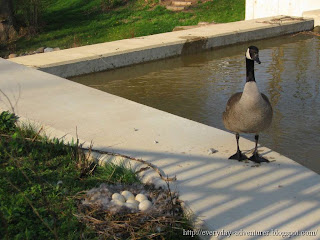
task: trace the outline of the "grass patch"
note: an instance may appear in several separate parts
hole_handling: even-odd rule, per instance
[[[110,186],[124,185],[132,187],[136,185],[142,186],[138,177],[131,169],[123,165],[106,164],[105,166],[96,166],[81,150],[78,142],[66,143],[59,139],[42,135],[42,131],[29,124],[17,125],[17,116],[8,112],[1,112],[0,117],[0,234],[2,239],[101,239],[101,233],[99,234],[96,228],[85,221],[81,221],[76,217],[81,207],[81,194],[93,188],[106,184]],[[187,218],[180,213],[178,226],[174,221],[165,225],[166,231],[160,235],[150,231],[145,233],[153,239],[175,239],[181,238],[183,229],[187,230],[191,229]],[[105,215],[93,215],[99,218]],[[108,223],[104,225],[108,228]]]
[[[74,197],[78,192],[92,188],[101,183],[123,183],[130,184],[140,182],[136,175],[126,167],[109,164],[104,167],[96,167],[92,173],[84,174],[79,163],[86,160],[78,155],[78,149],[76,144],[67,144],[56,138],[52,139],[39,135],[31,125],[25,125],[21,127],[11,127],[15,119],[14,115],[1,113],[0,121],[1,125],[0,150],[0,236],[6,239],[80,239],[84,237],[88,239],[95,239],[96,235],[93,231],[80,222],[73,215],[77,210],[77,205]],[[4,121],[9,115],[12,121]]]
[[[174,12],[168,11],[165,7],[158,4],[156,0],[135,0],[125,1],[125,6],[118,6],[120,1],[94,0],[87,1],[79,0],[45,0],[45,7],[42,13],[44,24],[40,33],[31,37],[23,37],[6,47],[2,46],[1,55],[7,55],[11,52],[20,53],[33,51],[40,47],[46,46],[51,47],[58,47],[62,49],[92,44],[161,33],[173,31],[173,27],[187,25],[196,25],[199,21],[217,22],[217,23],[243,20],[245,11],[245,0],[214,0],[199,4],[187,11],[183,12]],[[103,7],[103,2],[109,4],[110,2],[115,4],[114,9],[110,9]]]

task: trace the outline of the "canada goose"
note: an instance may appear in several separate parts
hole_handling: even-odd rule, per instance
[[[248,160],[259,163],[269,161],[258,154],[257,149],[259,137],[259,132],[260,132],[268,128],[271,124],[273,113],[272,107],[266,95],[259,92],[255,79],[254,70],[254,60],[260,65],[259,54],[259,49],[254,46],[250,46],[247,50],[245,55],[246,57],[246,83],[243,92],[239,92],[232,95],[228,101],[225,112],[223,112],[223,122],[226,128],[236,134],[237,148],[237,152],[228,158],[241,161],[248,158],[240,152],[239,145],[239,133],[255,133],[255,148],[253,154]]]

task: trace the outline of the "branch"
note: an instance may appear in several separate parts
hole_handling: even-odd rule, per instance
[[[7,100],[11,108],[11,110],[14,114],[15,110],[14,112],[14,107],[9,97],[0,89],[0,91],[4,96]]]

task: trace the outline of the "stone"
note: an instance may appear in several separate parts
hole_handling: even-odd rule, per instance
[[[203,26],[211,24],[208,22],[199,22],[198,25]]]
[[[9,59],[17,57],[17,54],[10,54],[8,57]]]
[[[46,47],[48,48],[45,48],[43,52],[46,53],[46,52],[50,52],[54,51],[54,49],[50,47]]]
[[[62,50],[58,47],[56,47],[52,49],[54,50],[52,51],[57,51]]]
[[[167,9],[171,11],[180,11],[185,10],[186,7],[184,6],[172,6],[168,5],[170,6],[166,6],[166,10]]]
[[[187,30],[195,28],[196,28],[200,27],[197,25],[193,25],[195,26],[177,26],[171,31],[176,31]]]
[[[208,151],[209,156],[210,155],[215,153],[219,151],[213,148],[210,148]]]
[[[316,26],[315,28],[314,26],[313,32],[318,33],[320,33],[320,26]]]
[[[34,53],[43,53],[45,48],[43,47],[41,47],[37,49]]]

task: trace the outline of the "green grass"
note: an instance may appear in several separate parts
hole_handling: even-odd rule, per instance
[[[44,25],[40,33],[34,36],[21,38],[10,46],[12,52],[20,53],[29,51],[33,51],[42,46],[66,48],[130,38],[172,31],[175,26],[190,25],[195,25],[202,21],[222,23],[243,20],[245,9],[245,0],[214,0],[199,4],[185,12],[173,12],[166,10],[164,6],[157,5],[156,0],[149,0],[149,4],[142,0],[130,0],[127,4],[108,11],[101,11],[101,0],[45,0],[45,7],[42,14]],[[2,55],[10,53],[8,51],[2,51]]]
[[[78,208],[81,198],[79,194],[98,186],[103,183],[110,184],[126,184],[141,183],[139,179],[131,169],[123,165],[107,164],[103,166],[96,166],[84,156],[77,142],[65,143],[61,140],[43,135],[39,129],[29,124],[17,124],[18,117],[6,111],[0,114],[0,233],[1,239],[101,239],[95,230],[80,222],[74,215],[79,213]],[[183,229],[188,230],[192,229],[188,216],[183,216],[178,224],[181,228],[175,228],[168,224],[165,233],[165,239],[178,239],[182,237]],[[185,236],[184,239],[198,239],[197,237]],[[154,232],[145,232],[147,236]],[[152,239],[163,239],[156,237]]]
[[[51,139],[45,136],[39,136],[33,127],[29,125],[11,127],[16,118],[5,112],[0,115],[0,216],[0,233],[1,239],[82,239],[96,239],[97,235],[92,230],[81,224],[73,214],[77,212],[77,198],[73,197],[79,192],[98,186],[102,183],[124,183],[128,184],[140,182],[136,175],[129,169],[123,166],[118,166],[110,164],[103,166],[96,167],[93,173],[87,170],[92,169],[92,163],[86,164],[85,159],[78,153],[79,149],[76,144],[67,144],[57,138]],[[57,183],[62,180],[62,184]]]

